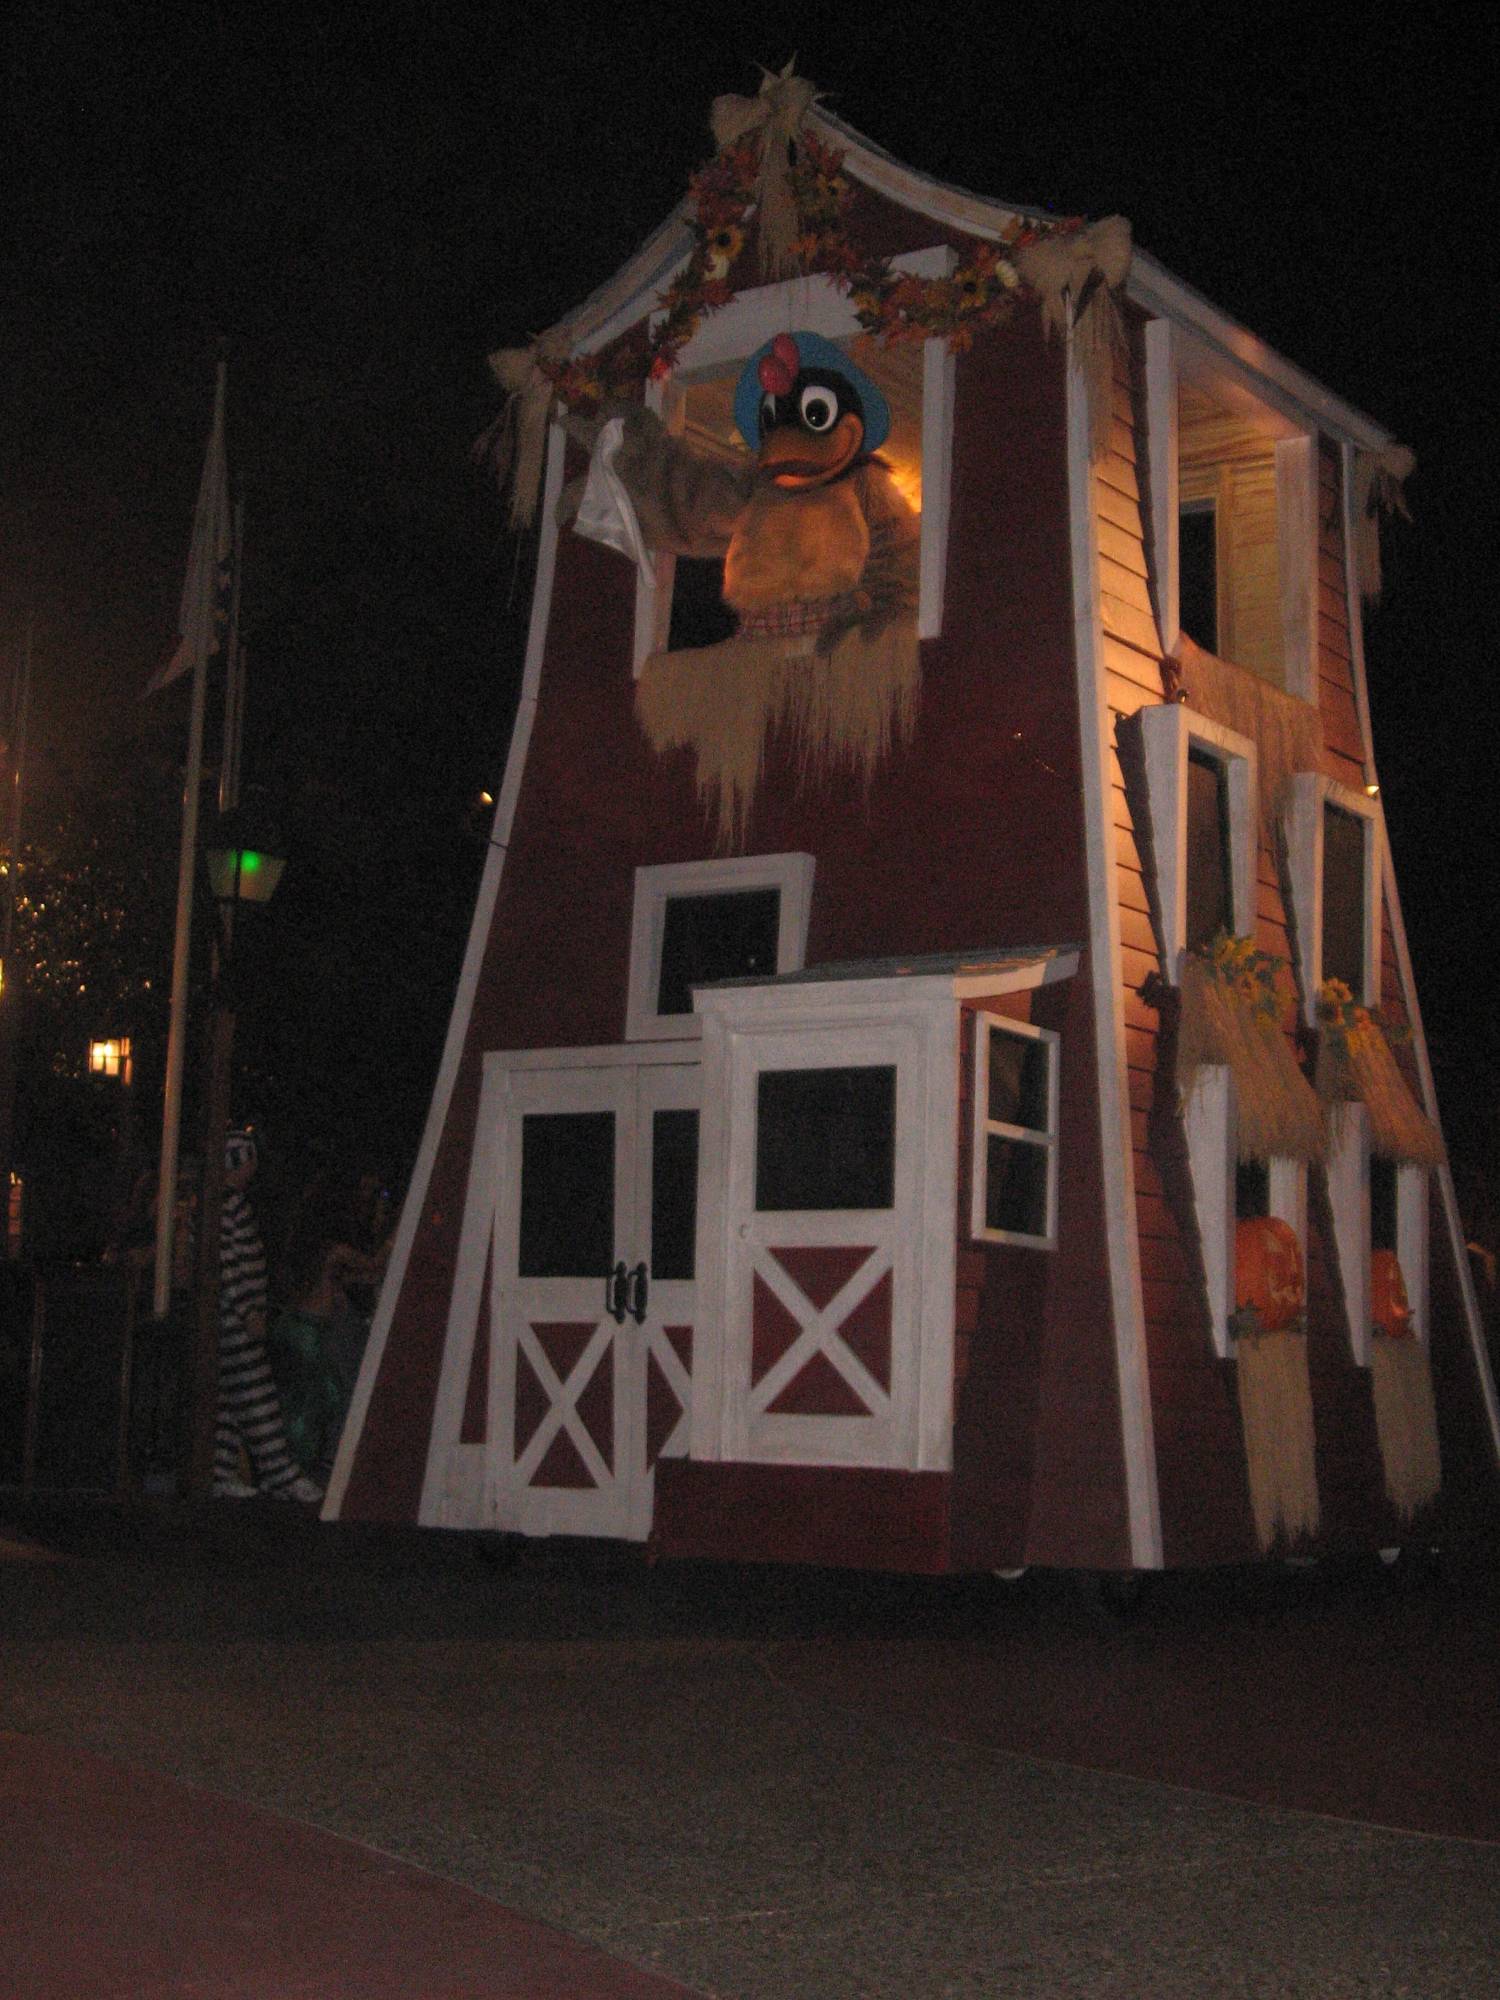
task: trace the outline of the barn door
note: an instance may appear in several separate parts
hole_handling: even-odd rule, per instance
[[[494,1418],[488,1455],[496,1524],[530,1534],[564,1533],[641,1538],[649,1531],[655,1458],[686,1448],[687,1381],[691,1365],[693,1245],[697,1153],[696,1068],[653,1065],[511,1071],[503,1109],[495,1241]]]
[[[725,1357],[726,1442],[730,1456],[755,1461],[898,1466],[916,1464],[919,1369],[917,1309],[921,1225],[918,1139],[921,1121],[912,1036],[900,1027],[864,1027],[744,1037],[735,1053],[732,1083]]]

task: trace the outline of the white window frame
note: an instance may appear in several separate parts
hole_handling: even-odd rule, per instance
[[[1318,992],[1322,982],[1324,812],[1330,805],[1360,820],[1365,830],[1363,873],[1365,901],[1364,950],[1361,990],[1353,996],[1362,1006],[1377,1007],[1381,996],[1382,891],[1385,831],[1380,805],[1368,795],[1317,773],[1295,774],[1287,806],[1285,832],[1295,920],[1298,972],[1306,1021],[1316,1025]],[[1371,1287],[1371,1147],[1368,1111],[1361,1103],[1329,1107],[1326,1176],[1336,1260],[1344,1302],[1351,1355],[1359,1366],[1370,1366],[1373,1333]],[[1396,1163],[1396,1250],[1418,1339],[1428,1336],[1429,1279],[1428,1266],[1429,1171],[1418,1164]]]
[[[1365,830],[1363,873],[1365,896],[1364,955],[1361,988],[1354,996],[1363,1006],[1377,1006],[1380,998],[1381,962],[1380,948],[1383,823],[1378,803],[1367,795],[1315,772],[1293,774],[1285,814],[1285,837],[1295,916],[1297,968],[1305,1021],[1316,1025],[1317,994],[1322,983],[1324,809],[1330,805],[1360,820]]]
[[[664,1015],[657,1008],[667,905],[672,899],[775,888],[780,892],[776,972],[799,971],[804,964],[815,867],[813,855],[786,851],[778,854],[721,858],[638,867],[635,874],[625,1032],[627,1042],[701,1039],[702,1023],[698,1014]]]
[[[1316,652],[1318,605],[1318,440],[1316,430],[1256,395],[1247,376],[1226,356],[1168,318],[1149,320],[1145,330],[1147,404],[1153,550],[1158,622],[1163,653],[1173,654],[1180,638],[1178,521],[1180,505],[1178,390],[1183,379],[1195,383],[1225,406],[1251,414],[1275,435],[1277,547],[1285,691],[1311,702],[1317,698]]]
[[[1180,982],[1187,930],[1187,766],[1190,747],[1199,749],[1224,766],[1228,777],[1231,893],[1235,934],[1244,936],[1253,934],[1258,846],[1256,751],[1250,740],[1179,703],[1161,703],[1140,711],[1165,966],[1173,982]]]
[[[738,292],[728,305],[707,316],[681,352],[668,381],[648,385],[647,401],[670,431],[681,431],[686,390],[696,376],[719,373],[745,360],[765,342],[788,330],[815,332],[831,340],[846,340],[863,332],[847,294],[824,273]],[[933,337],[923,343],[922,416],[922,498],[919,553],[918,638],[940,637],[943,625],[946,563],[951,503],[953,420],[956,362],[945,338]],[[638,676],[646,658],[665,644],[675,572],[675,557],[657,556],[653,580],[638,577],[633,670]],[[937,246],[893,258],[892,268],[926,278],[948,277],[957,263],[951,246]]]
[[[979,1010],[974,1013],[973,1084],[970,1233],[976,1240],[1052,1250],[1057,1246],[1057,1221],[1060,1037],[1057,1031]],[[988,1138],[992,1135],[1027,1144],[1044,1153],[1046,1168],[1045,1229],[1039,1234],[994,1228],[987,1224]],[[992,1120],[988,1115],[989,1052],[992,1032],[1040,1042],[1047,1048],[1047,1097],[1045,1130]]]

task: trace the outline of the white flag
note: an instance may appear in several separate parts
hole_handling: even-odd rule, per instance
[[[174,649],[142,691],[148,696],[214,655],[225,642],[231,593],[233,535],[229,502],[225,434],[226,364],[219,362],[213,418],[195,511],[191,544]]]

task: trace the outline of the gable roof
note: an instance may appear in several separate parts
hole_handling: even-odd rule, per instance
[[[1210,356],[1232,366],[1266,402],[1297,422],[1311,421],[1333,440],[1377,453],[1395,443],[1392,434],[1287,359],[1136,246],[1125,293],[1141,310],[1181,325]],[[823,108],[814,106],[803,121],[819,140],[843,153],[845,171],[863,186],[910,211],[983,240],[998,240],[1013,221],[1055,221],[1046,211],[981,196],[908,167]],[[591,352],[605,346],[641,316],[644,301],[654,300],[692,252],[694,237],[691,207],[686,196],[632,257],[556,326],[573,352]]]

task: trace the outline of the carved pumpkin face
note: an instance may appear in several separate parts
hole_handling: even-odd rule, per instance
[[[1253,1308],[1266,1332],[1282,1331],[1291,1325],[1303,1308],[1304,1284],[1301,1252],[1295,1231],[1283,1219],[1265,1216],[1240,1219],[1236,1226],[1236,1306]]]
[[[1392,1339],[1409,1340],[1416,1336],[1402,1271],[1395,1253],[1387,1248],[1372,1252],[1370,1272],[1372,1320],[1377,1331]]]

